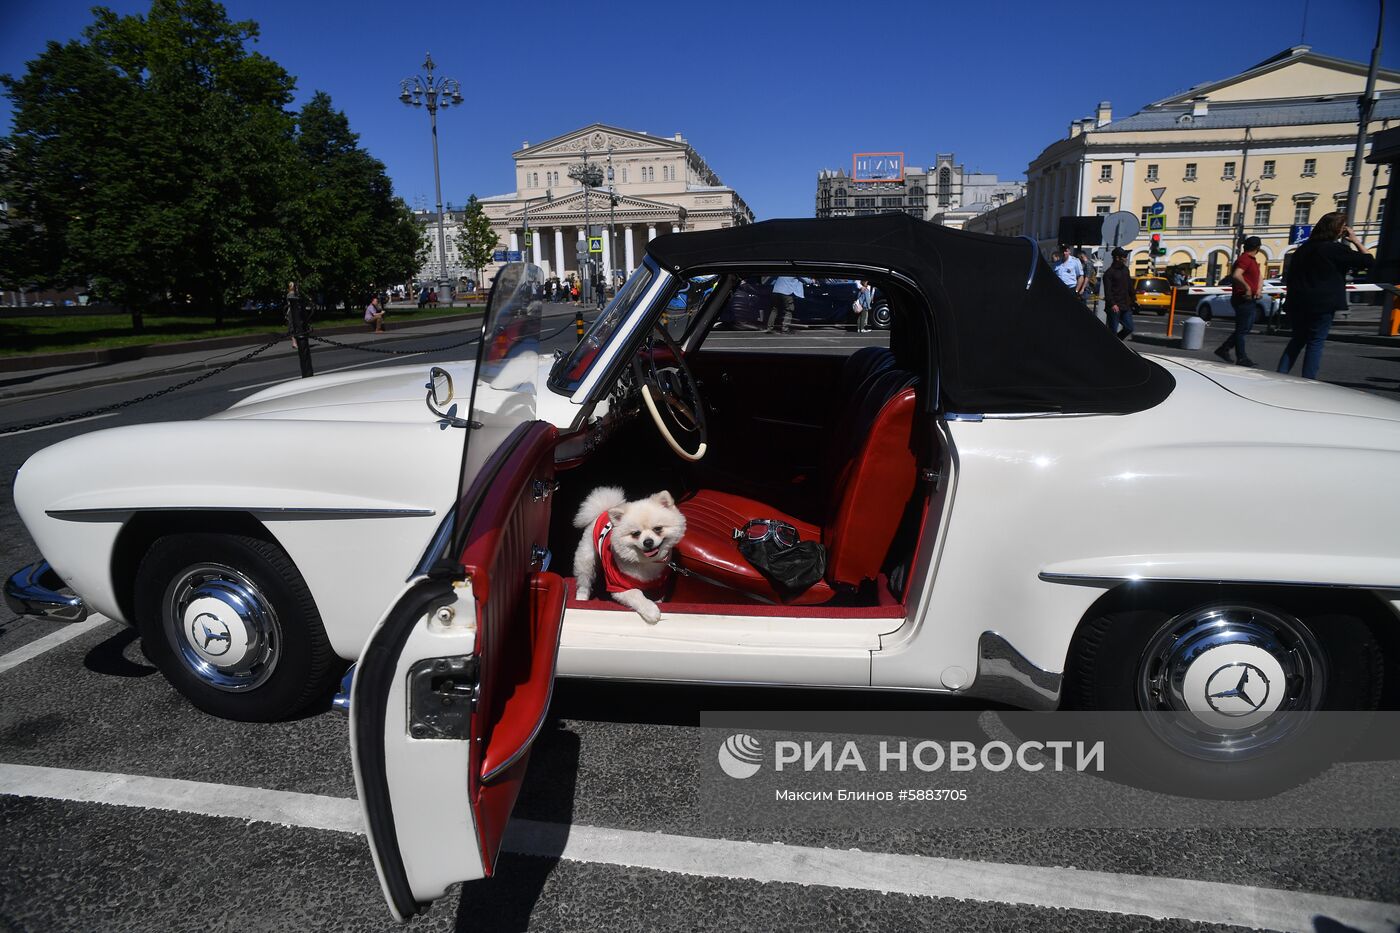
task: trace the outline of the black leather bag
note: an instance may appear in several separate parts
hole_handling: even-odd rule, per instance
[[[804,541],[792,546],[784,546],[771,538],[756,541],[741,538],[737,544],[744,557],[786,598],[792,598],[804,592],[823,577],[826,565],[826,553],[823,545],[816,541]]]

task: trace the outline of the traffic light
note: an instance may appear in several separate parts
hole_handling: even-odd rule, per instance
[[[1155,233],[1151,235],[1150,255],[1155,256],[1165,255],[1166,251],[1161,242],[1161,234]]]

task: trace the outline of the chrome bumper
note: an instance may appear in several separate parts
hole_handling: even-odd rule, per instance
[[[87,617],[88,611],[81,598],[70,591],[45,559],[17,571],[7,580],[4,587],[5,604],[18,615],[28,615],[46,618],[56,621],[71,622],[81,621]]]

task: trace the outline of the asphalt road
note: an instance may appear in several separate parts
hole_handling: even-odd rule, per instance
[[[467,884],[410,925],[411,930],[673,930],[1188,930],[1239,929],[1216,901],[1265,905],[1303,894],[1400,905],[1400,830],[930,830],[878,822],[859,829],[726,826],[721,834],[698,795],[694,773],[701,711],[719,709],[928,709],[949,705],[917,696],[561,682],[515,815],[554,826],[572,826],[582,848],[557,857],[508,853],[495,880]],[[315,794],[342,803],[355,796],[343,716],[327,710],[273,726],[215,720],[189,707],[146,662],[131,631],[107,621],[40,652],[64,625],[20,619],[0,607],[0,932],[51,930],[392,930],[364,839],[350,830],[317,828],[294,819],[211,815],[194,800],[253,792]],[[9,488],[18,466],[38,448],[102,426],[203,417],[273,381],[295,376],[294,360],[252,361],[200,385],[93,421],[0,438],[0,568],[7,572],[40,556],[14,513]],[[927,873],[930,884],[969,866],[995,879],[1057,868],[1061,882],[1042,885],[1036,897],[999,895],[996,885],[951,890],[938,896],[903,893],[911,878],[880,873],[875,854],[954,860],[899,862],[905,874]],[[1400,389],[1400,348],[1329,345],[1323,376],[1393,398]],[[0,403],[0,426],[74,412],[149,392],[172,376]],[[7,765],[85,776],[136,776],[97,801],[66,799],[60,790],[16,794],[6,783]],[[757,843],[751,863],[706,855],[684,870],[659,869],[647,840],[697,840],[698,850],[720,853],[719,836]],[[839,353],[884,337],[813,332],[786,338],[749,334],[716,334],[715,343]],[[808,850],[837,851],[849,874],[798,873],[797,880],[765,880],[762,864]],[[317,350],[318,372],[353,366],[423,365],[462,351],[383,360],[348,350]],[[1152,886],[1168,879],[1229,884],[1225,889],[1185,886],[1167,908],[1153,907]],[[1326,931],[1348,930],[1321,907],[1293,928]],[[1096,897],[1076,897],[1075,873],[1106,872]],[[141,778],[193,781],[188,798],[145,787]],[[1277,359],[1276,338],[1260,337],[1255,359]],[[1371,929],[1400,929],[1397,907]],[[1148,318],[1138,349],[1153,348]],[[607,831],[637,831],[645,836],[611,837]],[[1204,352],[1225,332],[1217,323]]]

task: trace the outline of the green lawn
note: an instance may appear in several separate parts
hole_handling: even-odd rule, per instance
[[[285,333],[285,323],[279,319],[231,315],[225,318],[225,326],[215,329],[209,316],[179,315],[146,315],[144,330],[139,334],[133,332],[129,315],[0,317],[0,356],[112,348],[232,336]],[[459,305],[455,308],[421,309],[389,309],[385,319],[391,329],[393,325],[480,310],[479,306]],[[313,329],[357,324],[358,315],[331,314],[313,319]]]

